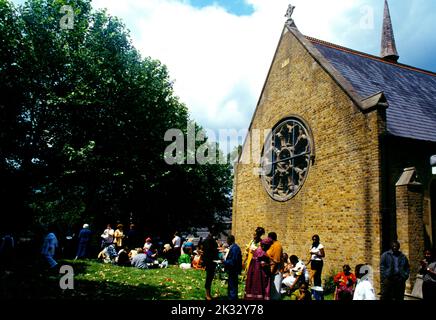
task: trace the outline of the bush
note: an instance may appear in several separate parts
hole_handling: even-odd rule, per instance
[[[324,295],[328,295],[334,293],[336,289],[336,285],[334,282],[334,277],[338,272],[332,270],[324,279]]]

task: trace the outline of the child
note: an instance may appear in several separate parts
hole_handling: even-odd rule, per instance
[[[193,260],[192,263],[192,267],[197,270],[204,270],[204,268],[202,258],[202,251],[203,250],[199,249],[195,251],[194,250],[195,255]]]
[[[299,289],[299,295],[297,300],[300,301],[311,301],[312,299],[310,291],[309,291],[306,283],[302,283]]]

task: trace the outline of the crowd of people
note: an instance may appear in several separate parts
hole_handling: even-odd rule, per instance
[[[268,233],[267,237],[262,238],[266,233],[264,228],[258,227],[255,231],[252,239],[246,249],[243,264],[245,272],[245,294],[244,298],[248,300],[278,300],[282,299],[282,295],[286,295],[290,296],[292,300],[301,300],[322,299],[322,292],[321,275],[323,264],[323,259],[325,256],[324,247],[320,242],[319,236],[315,235],[312,237],[313,243],[309,251],[311,255],[311,265],[312,275],[309,274],[306,264],[295,255],[289,255],[283,252],[283,247],[275,232]],[[313,282],[313,287],[309,289],[309,282]]]
[[[312,244],[308,251],[310,255],[309,261],[306,263],[295,255],[290,256],[284,252],[275,232],[271,232],[264,238],[265,232],[264,228],[258,227],[253,234],[253,238],[247,245],[243,262],[245,285],[245,299],[262,300],[280,300],[282,295],[287,295],[293,300],[323,300],[322,272],[324,267],[325,249],[318,235],[312,236]],[[404,300],[406,282],[410,275],[410,267],[408,259],[400,250],[400,244],[397,240],[391,243],[391,249],[383,253],[380,260],[381,290],[380,300],[391,301],[399,301]],[[335,300],[347,301],[352,300],[378,300],[372,282],[372,267],[366,264],[359,264],[355,267],[354,274],[350,265],[344,264],[341,271],[333,277],[333,281],[336,287],[334,295]],[[434,251],[426,250],[420,273],[423,275],[423,299],[430,300],[435,299],[436,287],[436,256]]]
[[[324,300],[322,274],[324,266],[325,249],[318,235],[312,236],[312,245],[308,249],[309,258],[306,263],[296,255],[289,255],[285,253],[276,233],[271,231],[266,235],[265,229],[261,227],[255,229],[252,240],[248,244],[243,252],[231,234],[225,243],[218,240],[210,233],[206,239],[201,239],[195,244],[193,238],[183,239],[179,232],[175,232],[172,240],[164,244],[160,242],[156,245],[151,237],[142,238],[133,223],[129,225],[129,230],[125,233],[123,224],[117,224],[115,231],[109,223],[100,235],[100,250],[96,258],[101,262],[144,269],[155,268],[165,268],[172,264],[184,269],[205,270],[205,291],[207,300],[212,300],[211,287],[214,279],[218,273],[220,277],[224,274],[228,284],[228,298],[232,300],[238,299],[238,286],[241,280],[245,283],[244,300],[280,300],[286,295],[292,300]],[[381,290],[380,300],[404,300],[406,282],[410,274],[409,260],[400,250],[400,245],[397,240],[391,243],[391,249],[383,253],[380,260]],[[364,264],[358,264],[353,271],[349,264],[343,264],[342,271],[334,276],[333,281],[336,287],[333,299],[342,301],[357,300],[376,300],[377,296],[372,283],[371,266]],[[421,265],[420,273],[423,279],[423,299],[434,300],[436,296],[436,257],[434,251],[426,250]],[[54,229],[49,229],[43,241],[41,253],[45,260],[48,268],[56,270],[58,263],[55,258],[59,243]],[[93,258],[89,249],[93,235],[88,224],[84,224],[77,237],[77,249],[75,253],[75,259]],[[13,258],[14,238],[8,233],[2,237],[0,245],[0,260],[3,267]]]

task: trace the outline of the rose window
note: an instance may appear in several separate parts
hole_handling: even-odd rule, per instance
[[[311,160],[313,154],[311,136],[303,122],[295,118],[289,118],[279,123],[271,133],[266,142],[264,148],[261,163],[262,181],[266,190],[273,199],[279,201],[287,201],[296,195],[301,188],[307,176]]]

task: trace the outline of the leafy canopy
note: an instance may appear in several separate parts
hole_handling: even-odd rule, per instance
[[[42,224],[55,223],[60,226],[70,226],[87,222],[98,228],[109,222],[135,222],[156,233],[198,226],[211,226],[220,217],[229,216],[231,183],[230,165],[198,165],[168,166],[164,160],[164,151],[167,144],[162,137],[169,128],[180,128],[185,134],[189,116],[186,106],[175,96],[167,68],[157,60],[142,57],[132,45],[128,30],[120,20],[104,11],[93,11],[89,0],[30,0],[17,8],[7,0],[0,0],[0,173],[2,177],[0,184],[1,201],[6,207],[7,224],[15,224],[23,228],[35,223]],[[61,28],[61,19],[67,14],[60,10],[66,4],[73,9],[74,24],[72,29]]]

